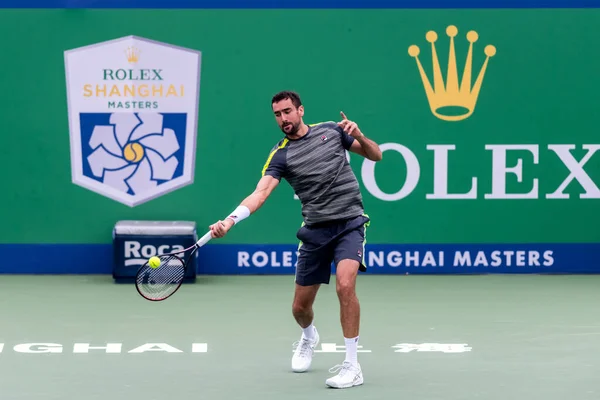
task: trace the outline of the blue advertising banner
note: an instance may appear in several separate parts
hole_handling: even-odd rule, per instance
[[[518,274],[600,274],[600,244],[541,244],[421,245],[367,244],[365,248],[365,260],[368,270],[365,274],[479,274],[497,273]],[[0,265],[0,273],[19,274],[111,274],[115,261],[112,245],[49,245],[5,244],[0,246],[2,254],[19,254],[18,258]],[[297,257],[297,247],[293,245],[265,245],[209,244],[198,250],[198,275],[240,274],[269,275],[294,274]],[[152,247],[145,243],[148,248],[158,249],[162,244],[155,243]],[[138,247],[129,246],[130,254]],[[159,251],[166,251],[166,246]],[[154,254],[147,249],[147,254]],[[132,263],[132,271],[136,268]]]
[[[600,273],[600,244],[531,244],[431,245],[373,244],[365,246],[364,260],[368,270],[365,274],[441,274],[532,273]],[[297,257],[296,247],[283,245],[211,245],[200,249],[199,274],[294,274]]]

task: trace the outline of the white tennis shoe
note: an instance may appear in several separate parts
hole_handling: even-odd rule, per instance
[[[326,385],[333,388],[349,388],[355,386],[362,385],[364,381],[362,371],[360,365],[353,365],[349,362],[345,361],[343,364],[335,366],[328,371],[334,373],[338,371],[340,372],[338,374],[326,380]]]
[[[292,360],[292,370],[295,372],[305,372],[310,368],[314,351],[320,340],[318,332],[316,328],[314,328],[315,335],[313,340],[307,339],[303,333],[300,341],[294,343],[293,345],[295,349],[294,354]]]

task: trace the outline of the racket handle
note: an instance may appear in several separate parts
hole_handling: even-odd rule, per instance
[[[204,236],[199,239],[196,243],[197,246],[200,247],[207,243],[208,241],[212,239],[211,231],[208,231]]]

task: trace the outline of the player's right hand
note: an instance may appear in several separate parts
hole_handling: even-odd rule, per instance
[[[232,220],[228,219],[224,220],[226,221],[218,221],[209,227],[212,233],[212,237],[215,238],[220,238],[224,237],[231,227],[234,224]]]

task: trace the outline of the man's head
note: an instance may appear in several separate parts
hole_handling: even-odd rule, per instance
[[[272,101],[272,108],[277,122],[280,128],[285,134],[290,135],[296,134],[303,123],[304,108],[302,105],[300,97],[297,93],[290,91],[282,91],[273,96]]]

